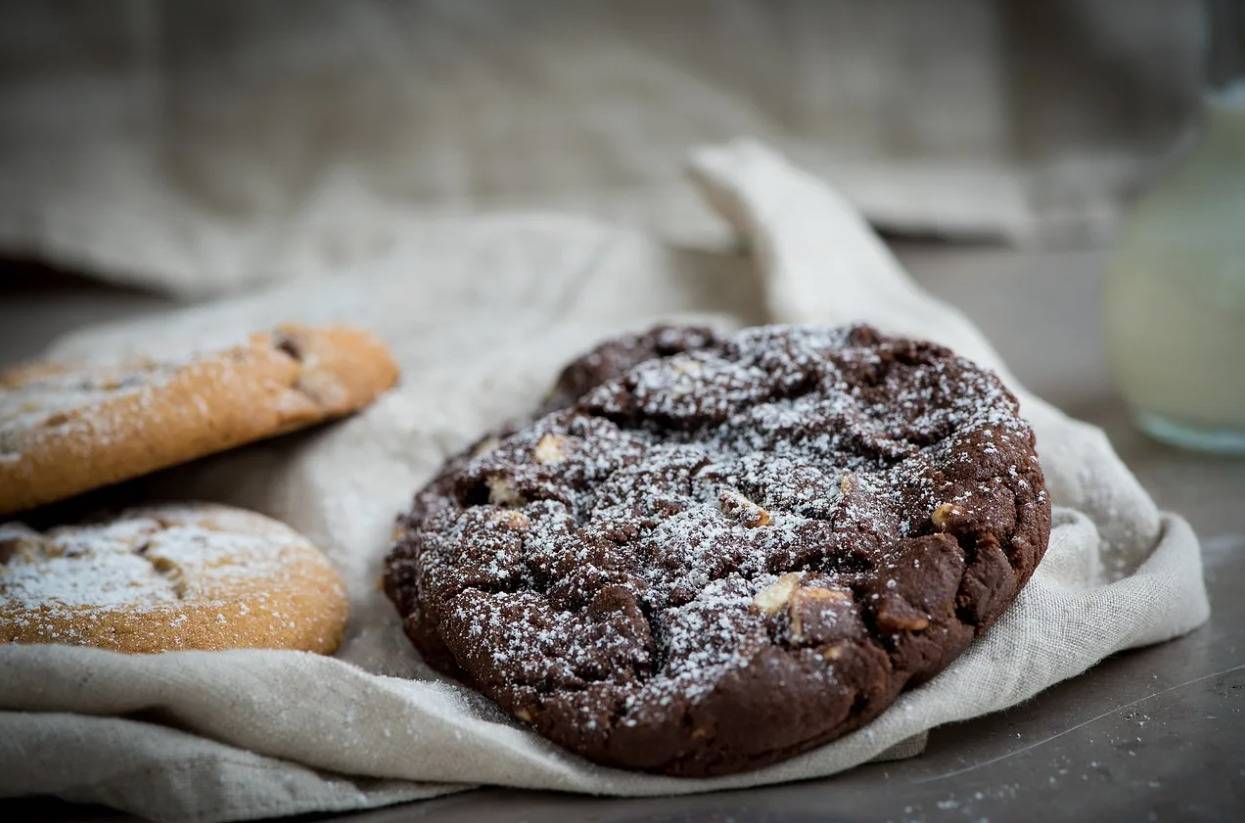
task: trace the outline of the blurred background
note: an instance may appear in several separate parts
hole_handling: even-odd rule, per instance
[[[855,2],[433,0],[420,2],[129,2],[5,3],[0,44],[0,241],[4,251],[182,295],[202,296],[277,278],[337,271],[385,253],[405,221],[423,216],[534,208],[562,210],[654,227],[678,241],[702,241],[722,230],[680,179],[688,147],[743,136],[762,139],[835,184],[880,228],[907,235],[1054,247],[1103,242],[1118,221],[1121,206],[1143,187],[1194,124],[1209,68],[1211,17],[1220,14],[1225,33],[1237,8],[1179,0]]]
[[[522,211],[560,212],[635,226],[677,245],[733,256],[742,250],[682,176],[689,148],[739,137],[760,139],[835,185],[880,229],[918,281],[971,314],[1031,388],[1097,423],[1126,425],[1120,390],[1136,408],[1171,394],[1204,397],[1208,380],[1218,394],[1194,425],[1245,429],[1245,379],[1223,362],[1245,348],[1245,285],[1237,227],[1245,223],[1240,101],[1215,131],[1205,93],[1227,87],[1241,68],[1245,27],[1241,3],[1168,0],[861,2],[426,0],[419,2],[3,2],[0,32],[0,360],[32,356],[64,329],[301,278],[348,275],[420,253],[411,238],[447,217]],[[1137,210],[1193,162],[1198,177],[1141,222]],[[1177,232],[1172,214],[1200,215]]]
[[[1101,241],[1116,220],[1120,203],[1138,190],[1193,122],[1208,71],[1211,6],[1184,0],[863,2],[449,0],[410,2],[129,2],[6,2],[0,41],[0,182],[0,242],[12,253],[62,260],[114,278],[196,295],[316,269],[334,270],[382,251],[399,218],[490,209],[551,208],[656,226],[682,240],[715,230],[679,180],[688,147],[747,134],[772,144],[832,181],[884,230],[935,237],[1062,245]]]

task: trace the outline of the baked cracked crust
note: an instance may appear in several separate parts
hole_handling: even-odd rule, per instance
[[[135,654],[187,649],[272,648],[332,653],[339,645],[348,613],[344,584],[329,562],[310,542],[284,524],[252,512],[209,503],[163,504],[135,508],[93,521],[36,531],[18,523],[0,524],[0,642],[49,643],[92,646]]]
[[[706,330],[663,327],[606,343],[566,368],[550,402],[569,404],[521,427],[486,438],[452,460],[415,498],[387,562],[385,584],[410,638],[431,664],[477,688],[542,735],[588,758],[609,765],[693,777],[757,768],[829,741],[872,720],[904,690],[937,674],[1001,615],[1033,572],[1048,544],[1050,509],[1030,427],[1019,417],[1017,402],[993,374],[935,344],[888,337],[868,328],[771,327],[719,337]]]
[[[368,333],[345,327],[312,327],[291,325],[251,336],[244,344],[174,360],[151,357],[110,364],[35,363],[0,373],[0,515],[26,509],[229,448],[340,416],[366,405],[396,380],[397,368],[385,347]]]

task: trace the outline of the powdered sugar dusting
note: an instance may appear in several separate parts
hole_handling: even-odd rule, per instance
[[[26,622],[49,626],[73,619],[89,619],[116,610],[133,614],[169,612],[168,620],[176,621],[183,605],[205,606],[233,601],[242,582],[279,580],[286,569],[288,547],[306,545],[303,539],[283,525],[251,513],[204,504],[188,505],[169,504],[132,510],[107,521],[54,528],[42,534],[16,522],[0,525],[0,611],[6,621],[20,630]],[[61,629],[71,641],[74,627],[68,624]]]
[[[113,399],[142,394],[164,382],[184,364],[178,363],[160,363],[148,360],[136,360],[122,365],[64,368],[49,367],[10,377],[7,383],[0,383],[0,454],[19,454],[34,434],[53,436],[75,426],[83,426],[92,423],[77,413]]]

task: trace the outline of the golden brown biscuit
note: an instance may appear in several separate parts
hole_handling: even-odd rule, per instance
[[[82,644],[124,652],[149,653],[181,649],[276,648],[331,653],[339,646],[348,610],[343,582],[325,557],[303,537],[284,524],[252,512],[208,503],[155,505],[132,509],[102,521],[54,528],[42,534],[19,523],[0,524],[0,642]]]
[[[386,348],[368,333],[345,327],[283,326],[272,332],[252,335],[248,343],[179,360],[142,359],[107,365],[30,364],[0,374],[0,515],[28,508],[357,410],[394,383],[398,371]]]

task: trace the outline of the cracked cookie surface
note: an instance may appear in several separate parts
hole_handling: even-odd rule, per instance
[[[1030,576],[1046,548],[1051,514],[1031,430],[1019,415],[1016,401],[993,374],[937,345],[883,336],[871,328],[770,327],[718,336],[704,329],[660,328],[608,342],[568,366],[550,397],[561,409],[484,439],[447,463],[399,521],[398,539],[387,561],[385,583],[408,635],[430,664],[472,685],[547,738],[600,763],[679,775],[712,775],[758,767],[825,743],[870,721],[907,688],[936,675],[1001,615]]]
[[[19,523],[0,524],[0,642],[53,643],[94,646],[123,652],[157,652],[182,649],[277,648],[331,653],[339,645],[347,615],[345,588],[335,570],[312,544],[284,524],[248,511],[206,503],[155,505],[131,509],[110,518],[38,532]]]
[[[397,369],[385,347],[366,332],[344,327],[289,326],[251,336],[244,344],[174,360],[153,357],[98,364],[34,363],[0,373],[0,515],[30,508],[222,450],[340,416],[365,406],[396,380]]]

